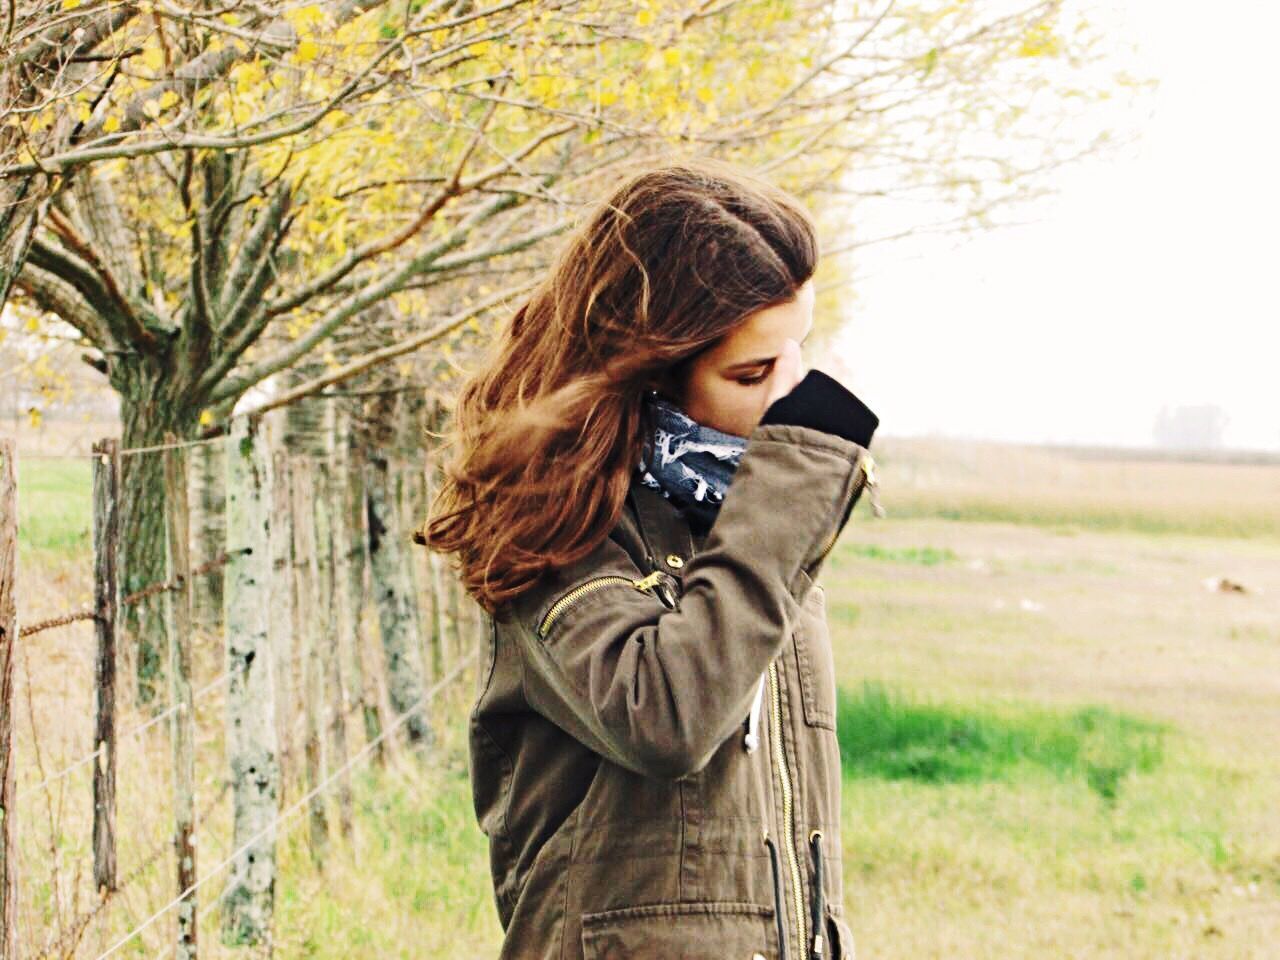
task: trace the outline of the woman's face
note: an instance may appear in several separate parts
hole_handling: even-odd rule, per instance
[[[683,384],[675,385],[679,395],[673,398],[692,419],[726,433],[745,437],[749,435],[765,412],[768,389],[775,362],[786,338],[802,342],[812,328],[815,292],[812,278],[799,287],[794,300],[755,311],[742,324],[694,359],[690,364]]]

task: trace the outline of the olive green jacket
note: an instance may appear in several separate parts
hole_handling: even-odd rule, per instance
[[[488,621],[489,634],[469,729],[475,813],[488,839],[498,914],[506,934],[500,958],[690,958],[723,960],[853,958],[855,945],[843,911],[840,824],[840,769],[833,667],[823,588],[813,581],[873,472],[867,449],[852,440],[808,426],[763,422],[753,430],[711,531],[698,537],[678,510],[658,492],[634,481],[616,527],[587,558],[551,573]]]

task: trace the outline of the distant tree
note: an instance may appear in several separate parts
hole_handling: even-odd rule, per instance
[[[1154,437],[1157,445],[1165,448],[1187,450],[1207,450],[1220,449],[1223,445],[1223,436],[1229,417],[1220,406],[1212,404],[1203,405],[1163,406],[1157,416],[1154,428]]]

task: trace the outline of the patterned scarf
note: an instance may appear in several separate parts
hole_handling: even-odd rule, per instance
[[[693,420],[677,406],[653,393],[646,393],[644,400],[655,430],[646,440],[637,472],[642,484],[659,491],[670,500],[696,525],[705,530],[712,525],[746,445],[746,438],[717,430]]]

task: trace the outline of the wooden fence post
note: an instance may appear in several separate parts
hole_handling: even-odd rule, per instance
[[[271,653],[273,669],[280,765],[280,803],[284,802],[289,793],[291,762],[294,756],[293,734],[294,702],[294,655],[297,631],[294,612],[296,574],[293,547],[293,511],[291,503],[290,461],[284,450],[273,453],[271,477],[271,507],[269,529],[271,564],[271,595],[273,599],[268,610]]]
[[[240,851],[231,865],[231,879],[223,901],[222,942],[227,946],[264,945],[268,956],[271,952],[276,864],[276,832],[273,825],[279,810],[279,768],[274,696],[275,678],[268,626],[273,576],[269,532],[267,457],[260,422],[252,417],[235,420],[226,444],[226,543],[232,555],[223,578],[224,620],[226,627],[226,666],[230,675],[227,698],[227,745],[234,802],[233,850]]]
[[[313,510],[307,508],[314,500],[313,468],[309,458],[296,458],[292,466],[292,503],[301,507],[294,516],[295,552],[298,558],[300,588],[298,592],[301,616],[298,626],[303,638],[301,695],[305,720],[304,749],[306,778],[304,784],[308,791],[316,788],[322,777],[322,743],[319,711],[322,705],[321,667],[319,651],[317,600],[319,591],[319,574]],[[309,802],[309,845],[313,861],[322,869],[328,846],[328,822],[324,794],[321,790]]]
[[[104,438],[93,446],[93,525],[96,655],[95,682],[95,756],[93,778],[93,839],[95,888],[100,896],[117,888],[117,855],[115,837],[116,809],[116,743],[115,739],[116,665],[115,629],[118,597],[117,585],[117,554],[119,543],[119,446],[116,438]]]
[[[195,722],[191,678],[191,602],[186,467],[184,449],[164,449],[164,495],[166,526],[167,579],[171,587],[165,590],[165,627],[168,634],[170,703],[174,709],[171,715],[171,737],[173,764],[174,841],[177,866],[177,885],[182,901],[177,907],[178,937],[174,954],[176,960],[195,960],[197,953],[197,896],[193,887],[196,881],[196,849],[194,839],[194,756]],[[178,444],[178,438],[171,431],[165,435],[165,444]]]
[[[314,636],[319,650],[323,674],[322,684],[325,694],[329,756],[333,767],[341,769],[336,790],[339,814],[339,835],[349,840],[353,830],[353,802],[349,770],[345,769],[348,760],[346,692],[342,668],[343,650],[347,643],[348,626],[338,612],[346,608],[346,584],[339,584],[337,574],[334,513],[342,511],[334,493],[335,484],[328,464],[322,461],[316,464],[314,509],[319,575],[315,609],[320,621]]]
[[[350,696],[361,711],[366,742],[376,742],[374,761],[379,766],[385,762],[384,742],[379,739],[381,727],[377,698],[369,682],[363,655],[367,646],[363,621],[367,561],[362,463],[362,447],[354,441],[350,413],[344,408],[335,408],[334,445],[334,548],[339,630],[349,638],[349,662],[351,666]]]
[[[447,599],[443,559],[439,553],[428,549],[428,569],[430,573],[430,584],[432,619],[433,623],[430,631],[433,672],[433,679],[442,678],[451,665],[452,658],[448,643],[450,613]],[[428,503],[432,502],[437,492],[435,456],[428,456],[424,479],[427,492],[426,499]]]
[[[0,438],[0,960],[17,960],[16,916],[16,850],[15,813],[16,790],[14,767],[12,702],[14,645],[17,639],[16,590],[17,488],[15,447],[12,440]]]
[[[374,598],[378,608],[380,629],[385,656],[388,693],[392,709],[398,717],[411,709],[415,712],[405,721],[408,743],[416,748],[434,743],[434,736],[423,711],[416,709],[425,691],[418,618],[416,614],[416,600],[409,577],[411,558],[405,555],[407,539],[400,535],[400,519],[396,512],[390,466],[384,454],[374,453],[365,463],[368,521],[368,542]]]

